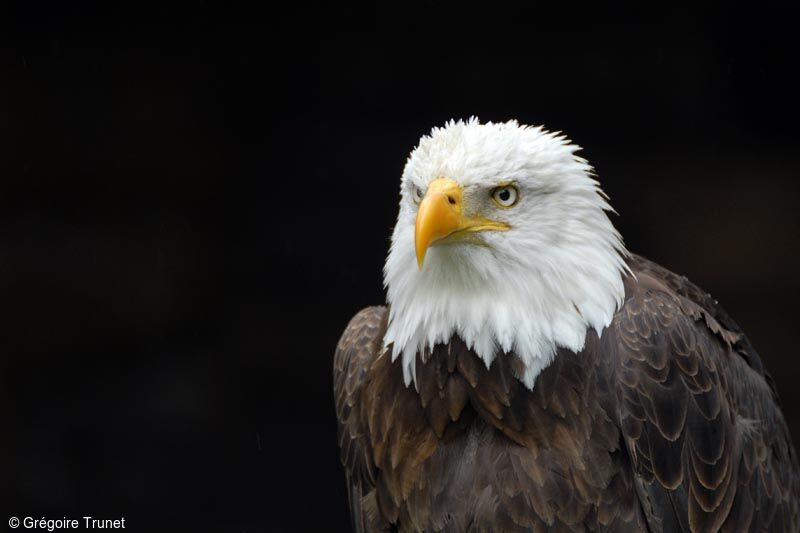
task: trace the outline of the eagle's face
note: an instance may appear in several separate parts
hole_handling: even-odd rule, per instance
[[[482,125],[475,121],[451,123],[423,138],[409,157],[402,179],[400,210],[384,272],[391,312],[385,343],[392,346],[394,358],[403,353],[407,382],[414,378],[414,355],[457,334],[489,365],[498,352],[515,352],[527,366],[522,378],[531,388],[536,374],[550,362],[557,346],[579,351],[583,346],[587,326],[600,330],[608,324],[622,297],[623,248],[619,237],[605,214],[608,206],[586,162],[573,154],[578,148],[562,138],[538,128],[521,127],[515,122]]]

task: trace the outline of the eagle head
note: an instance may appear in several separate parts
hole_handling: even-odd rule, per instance
[[[513,122],[480,124],[475,118],[465,121],[451,121],[422,138],[407,160],[401,182],[400,208],[384,270],[390,314],[384,344],[394,359],[401,356],[406,385],[414,381],[418,356],[424,363],[427,351],[457,334],[489,367],[496,356],[517,355],[525,370],[519,378],[531,389],[537,376],[552,360],[558,347],[580,352],[584,345],[587,329],[592,328],[601,334],[622,302],[626,251],[606,212],[611,209],[586,161],[574,154],[580,148],[559,135]]]

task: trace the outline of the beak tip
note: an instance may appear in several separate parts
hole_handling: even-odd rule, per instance
[[[420,271],[422,270],[424,261],[427,251],[427,242],[424,246],[421,240],[421,236],[417,233],[415,236],[415,254],[417,262],[418,267]]]

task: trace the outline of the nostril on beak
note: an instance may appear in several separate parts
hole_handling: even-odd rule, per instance
[[[451,195],[447,195],[447,197],[449,204],[454,205],[457,203],[456,199]]]

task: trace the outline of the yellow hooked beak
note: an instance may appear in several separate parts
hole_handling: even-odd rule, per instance
[[[430,183],[424,198],[419,205],[415,228],[415,246],[418,265],[421,270],[428,247],[439,242],[451,242],[463,239],[472,233],[489,230],[504,231],[510,229],[507,224],[480,217],[469,217],[464,215],[463,208],[463,188],[455,181],[448,178],[439,178]]]

